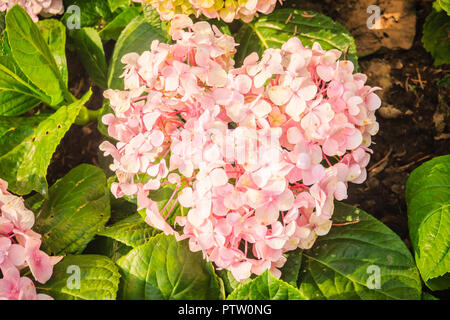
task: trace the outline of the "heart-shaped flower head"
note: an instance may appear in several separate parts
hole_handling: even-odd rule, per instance
[[[269,268],[277,277],[286,260],[284,253],[298,248],[309,249],[318,236],[327,234],[331,227],[335,200],[344,200],[347,196],[348,182],[361,183],[366,179],[366,167],[370,158],[371,137],[379,131],[374,112],[382,103],[374,91],[378,89],[366,85],[366,75],[354,72],[353,62],[340,60],[341,52],[334,50],[323,50],[317,42],[310,48],[304,47],[298,38],[293,37],[279,49],[267,49],[260,58],[256,53],[250,54],[239,68],[235,68],[232,58],[236,45],[234,40],[206,22],[193,23],[187,16],[176,16],[172,28],[174,44],[170,45],[154,41],[149,52],[126,54],[122,60],[126,65],[123,74],[125,90],[109,90],[105,92],[114,112],[103,117],[110,136],[118,141],[115,145],[105,141],[99,148],[114,158],[111,168],[117,174],[117,181],[111,185],[115,197],[136,196],[139,208],[146,210],[148,223],[168,234],[174,234],[179,240],[188,239],[191,251],[200,251],[219,268],[229,269],[239,282]],[[162,203],[158,189],[173,191]]]

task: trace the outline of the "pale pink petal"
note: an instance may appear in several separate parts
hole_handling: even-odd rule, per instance
[[[292,96],[292,91],[289,87],[283,86],[274,86],[269,88],[267,92],[269,97],[273,103],[279,106],[283,105],[289,101],[289,100]]]

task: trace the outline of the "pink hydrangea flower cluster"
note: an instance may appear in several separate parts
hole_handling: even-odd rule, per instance
[[[157,10],[163,20],[171,20],[176,14],[195,14],[197,17],[201,14],[209,18],[214,18],[221,19],[228,23],[233,21],[235,19],[241,19],[245,22],[250,22],[259,13],[268,14],[272,12],[276,6],[277,0],[218,0],[146,0],[134,0],[132,1],[143,3],[150,3],[153,8]],[[282,0],[277,1],[282,3]]]
[[[188,239],[191,251],[200,251],[219,268],[229,269],[237,280],[241,281],[253,274],[260,274],[268,268],[277,277],[286,260],[284,253],[299,248],[310,249],[317,237],[329,233],[335,201],[346,199],[348,182],[361,183],[366,179],[366,167],[370,158],[371,136],[379,131],[374,112],[382,104],[374,89],[366,85],[366,75],[354,72],[354,65],[349,61],[338,61],[341,54],[338,50],[323,50],[317,42],[310,48],[304,47],[298,38],[293,37],[279,49],[266,49],[260,60],[256,53],[249,55],[240,68],[235,68],[232,58],[236,45],[234,40],[206,22],[193,23],[188,17],[178,16],[172,28],[175,44],[170,45],[153,41],[150,50],[140,55],[132,53],[123,56],[125,91],[109,90],[104,93],[115,113],[103,117],[111,137],[119,140],[115,145],[105,141],[99,148],[114,159],[111,169],[116,172],[118,181],[111,186],[115,197],[136,196],[139,208],[146,208],[147,223],[181,240]],[[175,189],[164,208],[151,199],[153,191],[168,185]],[[166,221],[172,215],[177,215],[174,227]],[[182,211],[174,210],[178,202]]]
[[[0,269],[3,276],[0,280],[0,300],[46,300],[53,299],[49,296],[44,294],[37,294],[35,286],[32,280],[27,277],[21,277],[20,270],[26,267],[28,267],[36,281],[40,283],[46,283],[50,278],[53,272],[53,266],[60,261],[63,257],[52,257],[40,250],[41,240],[41,236],[37,233],[31,230],[34,223],[34,213],[25,207],[23,199],[11,194],[7,190],[7,183],[0,179]]]
[[[63,0],[0,0],[0,11],[2,12],[6,11],[10,9],[17,4],[23,7],[27,12],[34,22],[36,22],[39,20],[38,15],[47,16],[63,14],[64,12]]]

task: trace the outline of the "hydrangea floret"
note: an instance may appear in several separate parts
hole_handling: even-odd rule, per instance
[[[135,2],[146,3],[150,3],[153,8],[157,10],[163,20],[171,20],[176,14],[187,14],[185,15],[195,14],[197,17],[201,14],[209,18],[217,18],[229,23],[236,19],[240,19],[246,22],[250,22],[258,13],[267,14],[271,13],[276,6],[277,0],[206,0],[134,0]],[[278,1],[282,4],[282,0]]]
[[[38,15],[41,15],[45,17],[56,15],[63,14],[64,12],[63,0],[0,0],[0,11],[2,12],[7,11],[17,4],[23,7],[27,12],[34,22],[37,22],[39,19]]]
[[[140,54],[130,53],[121,58],[124,65],[124,90],[107,90],[105,94],[114,112],[103,117],[109,133],[118,143],[103,142],[100,147],[104,154],[113,156],[112,168],[118,178],[111,188],[116,197],[136,197],[139,209],[145,209],[148,224],[174,236],[179,240],[188,239],[191,251],[202,251],[205,258],[215,263],[217,268],[230,270],[236,279],[241,281],[269,269],[276,277],[281,275],[280,269],[286,262],[285,253],[297,248],[310,249],[317,237],[327,234],[331,227],[334,201],[347,198],[348,182],[361,183],[366,179],[366,167],[370,158],[372,137],[379,130],[374,111],[382,104],[375,92],[379,88],[366,85],[367,76],[355,72],[353,62],[340,60],[341,52],[337,50],[325,50],[317,43],[307,49],[297,37],[290,38],[280,49],[266,49],[260,58],[256,53],[250,54],[239,68],[234,67],[233,55],[237,45],[232,38],[206,22],[193,23],[187,16],[175,16],[171,28],[174,45],[153,41],[150,50]],[[174,191],[163,208],[152,199],[152,192],[170,185]]]
[[[0,269],[2,276],[0,279],[0,300],[48,300],[53,298],[45,294],[37,294],[35,286],[33,282],[29,277],[21,276],[20,271],[25,268],[28,267],[35,280],[40,283],[44,284],[49,280],[53,272],[53,266],[60,261],[63,257],[49,256],[44,252],[40,250],[41,242],[41,235],[32,230],[35,220],[34,213],[25,207],[23,199],[12,194],[7,191],[7,183],[0,179]]]

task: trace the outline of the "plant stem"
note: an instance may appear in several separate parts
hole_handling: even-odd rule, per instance
[[[92,110],[88,109],[84,106],[83,105],[75,121],[75,124],[80,125],[85,125],[94,120],[97,120],[100,113],[101,113],[101,109],[96,110]]]

